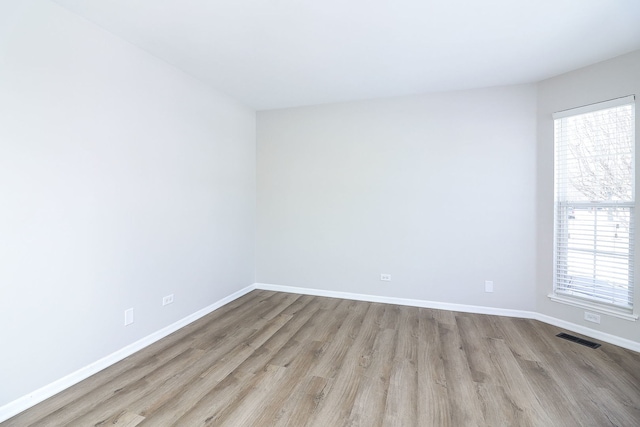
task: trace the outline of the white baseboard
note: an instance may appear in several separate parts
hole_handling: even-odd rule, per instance
[[[602,341],[635,351],[640,353],[640,343],[596,330],[549,316],[535,312],[489,307],[437,302],[422,300],[389,297],[306,288],[257,283],[254,288],[259,289],[300,294],[373,302],[387,303],[462,312],[533,319]]]
[[[481,314],[485,314],[524,318],[534,318],[536,313],[521,310],[517,310],[449,303],[438,302],[422,300],[380,296],[373,295],[324,290],[277,285],[260,283],[256,283],[254,288],[258,289],[326,297],[372,302],[411,306],[444,310]]]
[[[148,346],[221,307],[255,289],[255,285],[250,285],[190,315],[135,342],[74,372],[5,405],[0,408],[0,423],[70,387]]]

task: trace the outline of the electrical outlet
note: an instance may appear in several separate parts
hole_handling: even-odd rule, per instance
[[[130,309],[125,310],[124,315],[124,325],[126,326],[132,324],[134,321],[134,313],[133,308],[128,308]]]
[[[485,281],[485,292],[490,293],[492,293],[494,290],[494,285],[493,281],[487,281],[489,280]]]
[[[601,319],[600,315],[594,313],[586,312],[584,314],[584,319],[587,321],[595,323],[600,324],[600,319]]]
[[[380,276],[380,280],[383,281],[391,281],[391,274],[381,274]]]
[[[162,305],[165,306],[174,302],[174,296],[175,295],[171,294],[164,297],[163,297],[162,301]]]

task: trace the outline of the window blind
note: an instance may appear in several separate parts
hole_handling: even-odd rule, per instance
[[[635,169],[634,165],[635,129],[634,97],[628,97],[561,112],[554,115],[555,162],[555,244],[554,289],[555,293],[588,300],[628,310],[633,308]]]

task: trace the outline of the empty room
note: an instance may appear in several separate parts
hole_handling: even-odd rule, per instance
[[[640,293],[637,289],[640,251],[635,251],[640,123],[640,3],[636,0],[443,1],[427,0],[260,1],[256,0],[5,0],[0,7],[0,426],[640,426]]]

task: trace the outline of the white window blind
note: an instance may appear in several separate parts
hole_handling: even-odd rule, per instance
[[[634,97],[632,96],[554,114],[555,154],[555,239],[554,292],[560,295],[583,299],[629,311],[633,309],[633,288],[635,173],[634,163],[635,127]]]

